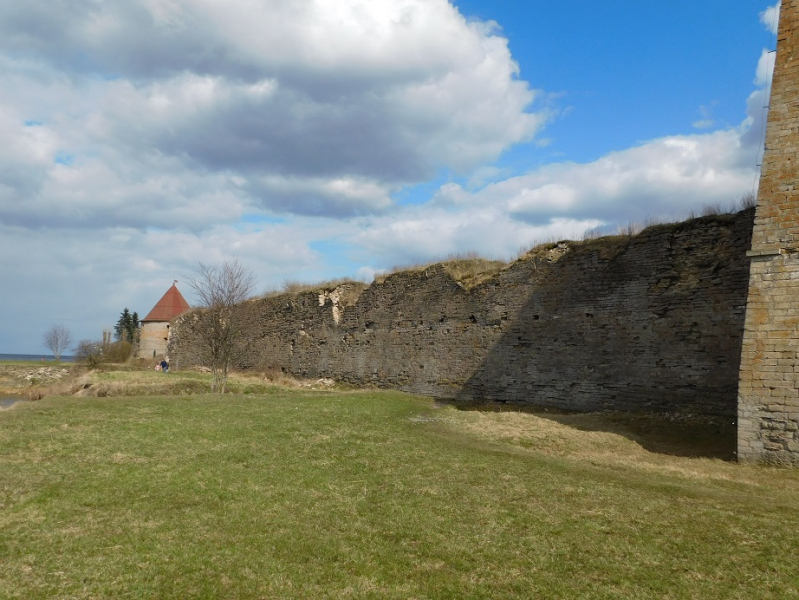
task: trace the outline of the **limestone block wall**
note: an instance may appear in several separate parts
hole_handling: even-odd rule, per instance
[[[140,331],[139,343],[137,353],[138,358],[152,359],[155,356],[164,356],[167,351],[167,342],[169,335],[170,328],[169,323],[157,321],[149,321],[143,323]]]
[[[766,142],[750,256],[752,260],[739,388],[738,454],[739,460],[790,464],[799,464],[799,193],[797,189],[799,161],[799,0],[782,0],[776,58],[767,129]]]
[[[471,289],[455,279],[444,265],[394,274],[369,286],[350,284],[335,289],[249,301],[239,308],[245,326],[238,368],[282,371],[302,378],[328,377],[355,384],[389,387],[441,398],[499,402],[580,410],[608,409],[681,411],[734,417],[748,275],[746,251],[750,244],[753,211],[702,219],[651,228],[637,236],[562,243],[539,248]],[[195,310],[173,321],[169,350],[172,367],[185,368],[200,361],[193,328],[199,313]]]
[[[734,415],[747,275],[745,255],[752,211],[727,224],[715,221],[654,228],[619,248],[601,241],[571,250],[526,299],[486,360],[465,385],[464,395],[579,410],[613,409],[663,411],[683,410],[697,414]]]

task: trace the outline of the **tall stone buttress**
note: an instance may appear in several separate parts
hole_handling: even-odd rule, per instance
[[[767,125],[766,144],[759,187],[750,261],[750,276],[739,382],[738,405],[738,457],[740,461],[799,465],[799,188],[799,41],[799,0],[782,0],[775,65]]]

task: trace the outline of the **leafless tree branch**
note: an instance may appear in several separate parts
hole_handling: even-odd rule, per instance
[[[57,324],[48,329],[43,336],[44,345],[52,352],[55,359],[59,361],[62,354],[72,342],[71,334],[67,328],[61,324]]]
[[[236,349],[240,331],[235,307],[250,297],[254,289],[256,280],[254,274],[236,260],[210,265],[199,263],[197,275],[185,278],[199,301],[199,306],[204,309],[199,317],[198,332],[203,346],[202,353],[212,372],[212,392],[224,393],[230,366]]]

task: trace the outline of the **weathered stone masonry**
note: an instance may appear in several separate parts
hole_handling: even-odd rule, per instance
[[[697,414],[734,416],[748,275],[746,252],[750,245],[753,210],[650,228],[638,236],[563,243],[540,248],[472,288],[454,279],[444,264],[390,275],[381,283],[344,285],[335,289],[254,300],[240,307],[246,323],[245,351],[238,368],[281,370],[298,377],[328,377],[355,384],[395,388],[434,397],[494,401],[579,410],[605,409],[683,411]],[[185,314],[173,323],[169,352],[173,366],[187,367],[196,362],[191,329],[199,313]]]
[[[751,250],[751,271],[741,365],[738,406],[738,456],[740,460],[789,464],[799,464],[799,191],[797,185],[799,162],[799,0],[782,0],[776,58],[767,129],[766,143]]]

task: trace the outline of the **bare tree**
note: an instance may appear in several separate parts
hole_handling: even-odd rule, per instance
[[[199,307],[204,309],[199,316],[197,331],[202,346],[201,353],[212,372],[212,392],[224,393],[231,363],[237,348],[240,335],[240,327],[237,316],[236,306],[251,297],[255,284],[255,276],[236,259],[219,264],[209,265],[199,263],[197,275],[186,277],[187,281],[199,300]]]
[[[56,361],[60,359],[61,355],[72,342],[71,333],[65,326],[58,324],[52,326],[44,333],[43,338],[44,345],[51,351]]]
[[[75,354],[76,360],[86,365],[91,368],[95,368],[99,366],[103,359],[105,343],[105,338],[102,342],[85,339],[79,342],[74,350]]]

